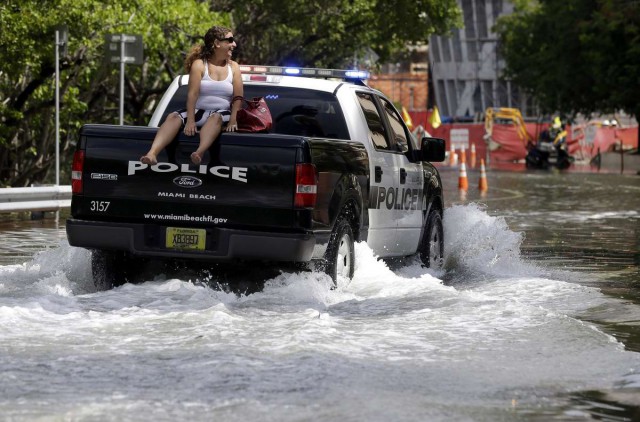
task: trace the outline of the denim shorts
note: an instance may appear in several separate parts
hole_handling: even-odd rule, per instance
[[[223,123],[227,123],[230,119],[231,111],[222,109],[223,110],[213,110],[195,109],[195,121],[197,127],[202,127],[206,122],[208,118],[214,114],[218,113],[222,117]],[[182,109],[174,112],[180,116],[182,120],[183,125],[186,124],[187,116],[187,109]]]

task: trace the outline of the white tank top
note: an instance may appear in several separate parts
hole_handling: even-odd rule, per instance
[[[196,103],[196,109],[213,110],[230,110],[230,104],[233,93],[233,87],[232,82],[233,78],[232,73],[232,69],[230,65],[227,66],[228,74],[224,80],[220,81],[214,81],[209,75],[208,64],[205,60],[205,72],[201,82],[199,96]]]

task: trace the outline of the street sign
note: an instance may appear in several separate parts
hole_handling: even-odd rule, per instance
[[[139,65],[143,64],[143,54],[142,35],[107,34],[105,37],[105,60],[109,63],[120,63],[120,95],[119,118],[120,125],[123,125],[124,119],[124,82],[125,64],[134,64]]]
[[[143,50],[142,35],[110,34],[105,35],[105,59],[110,63],[120,63],[121,61],[127,64],[132,64],[139,65],[143,64]],[[121,49],[124,44],[124,55],[121,54]]]
[[[68,35],[68,25],[59,25],[54,28],[57,33],[56,45],[58,46],[59,50],[59,54],[65,57],[67,53]]]
[[[469,144],[469,129],[464,128],[460,129],[451,129],[449,134],[451,144],[455,149],[459,149],[463,147],[467,148]]]

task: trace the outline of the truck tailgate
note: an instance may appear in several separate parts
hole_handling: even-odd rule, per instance
[[[82,194],[74,197],[72,215],[79,219],[119,221],[166,225],[199,226],[221,225],[229,227],[258,226],[262,229],[301,229],[299,211],[294,210],[295,165],[304,156],[305,138],[283,135],[223,133],[198,166],[191,163],[190,154],[197,148],[198,138],[182,136],[158,155],[158,165],[148,166],[139,161],[140,156],[147,152],[157,129],[125,126],[86,125],[81,132],[81,148],[85,151]]]

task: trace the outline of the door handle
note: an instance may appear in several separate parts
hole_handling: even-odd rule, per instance
[[[400,171],[400,183],[402,184],[406,183],[407,173],[407,171],[403,168],[401,168]]]
[[[375,166],[374,173],[375,171],[375,182],[380,184],[382,176],[383,172],[381,167],[379,166]]]

